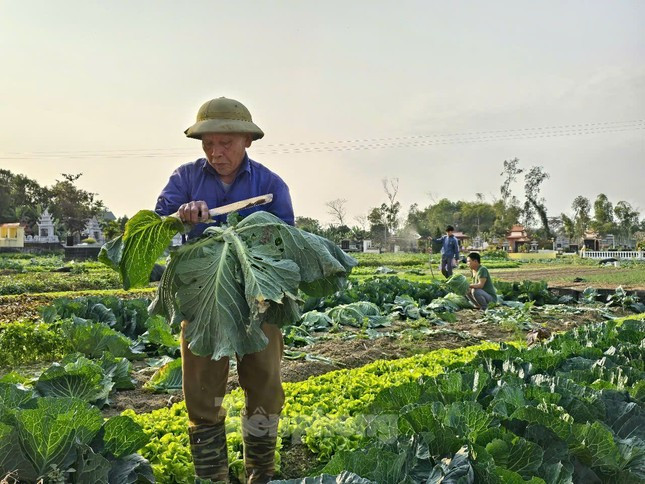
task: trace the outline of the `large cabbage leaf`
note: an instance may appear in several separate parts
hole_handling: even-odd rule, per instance
[[[327,313],[332,320],[337,324],[354,326],[355,327],[362,327],[365,318],[375,318],[379,320],[381,319],[380,310],[374,303],[362,301],[361,301],[344,305],[340,305],[330,309]]]
[[[151,378],[144,386],[145,389],[152,390],[156,392],[165,392],[173,390],[182,390],[182,362],[181,357],[177,359],[165,364],[158,369]]]
[[[155,346],[158,354],[166,353],[170,355],[173,355],[179,352],[180,344],[179,340],[173,335],[171,327],[165,319],[161,316],[152,316],[146,322],[147,332],[142,335],[142,341],[150,345]]]
[[[169,245],[173,237],[184,228],[183,224],[177,217],[162,217],[150,210],[144,210],[139,212],[128,221],[125,228],[124,234],[105,244],[101,249],[99,256],[99,260],[118,271],[121,275],[124,289],[147,286],[150,273],[157,259]]]
[[[110,378],[114,384],[114,389],[119,390],[130,390],[135,388],[135,382],[130,375],[132,371],[132,363],[126,358],[115,357],[108,352],[104,352],[100,362],[100,364],[106,376]]]
[[[34,397],[34,392],[30,389],[10,383],[0,382],[0,405],[4,405],[8,408],[16,408],[20,407]]]
[[[66,469],[76,458],[76,444],[89,444],[100,429],[103,419],[99,409],[80,400],[72,398],[62,398],[47,397],[37,399],[35,408],[16,409],[13,413],[13,421],[16,431],[12,445],[0,448],[0,463],[18,459],[18,454],[22,454],[21,466],[7,471],[17,471],[23,481],[35,481],[52,470],[52,466],[56,466],[60,469]],[[11,459],[6,455],[2,455],[3,451],[13,454]]]
[[[104,421],[99,409],[76,398],[58,397],[33,398],[24,408],[9,409],[0,424],[0,476],[10,474],[19,482],[61,482],[52,476],[59,474],[65,477],[65,482],[130,483],[155,482],[149,461],[134,452],[147,444],[149,440],[142,428],[129,417],[119,416]]]
[[[461,275],[454,275],[445,282],[451,292],[464,296],[466,295],[469,289],[469,283],[466,277],[460,274]]]
[[[128,338],[119,332],[112,329],[103,323],[93,323],[74,316],[73,321],[67,322],[63,325],[63,333],[68,339],[71,347],[74,351],[82,353],[91,358],[100,358],[104,351],[108,351],[114,356],[135,359],[137,355],[133,346],[133,341]]]
[[[41,374],[35,385],[36,390],[43,396],[58,397],[73,397],[102,406],[107,400],[108,396],[114,385],[110,377],[105,375],[103,368],[99,365],[84,357],[80,357],[75,361],[62,365],[55,363]]]
[[[281,325],[295,323],[300,317],[298,289],[312,296],[328,295],[342,288],[347,274],[357,262],[330,241],[288,225],[272,214],[260,211],[252,214],[234,226],[207,228],[204,237],[183,246],[173,254],[161,281],[156,299],[151,306],[151,313],[164,315],[171,322],[188,320],[184,335],[193,354],[210,357],[216,360],[224,356],[243,355],[260,351],[267,345],[267,339],[260,327],[265,322]]]
[[[116,458],[122,458],[135,452],[146,445],[150,438],[144,433],[143,429],[128,416],[116,416],[107,420],[104,425],[104,433],[103,438],[106,451]]]
[[[363,478],[351,472],[344,471],[339,474],[334,476],[327,474],[323,474],[316,477],[308,477],[301,479],[280,480],[270,481],[270,484],[375,484],[371,481]]]

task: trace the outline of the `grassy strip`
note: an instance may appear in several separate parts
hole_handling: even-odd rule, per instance
[[[108,269],[94,271],[87,273],[74,274],[70,273],[40,272],[14,274],[9,277],[3,277],[0,281],[0,295],[63,291],[70,291],[88,289],[100,290],[103,289],[115,289],[121,287],[121,283],[117,273]]]
[[[121,289],[99,289],[95,290],[91,289],[49,292],[40,292],[25,294],[20,294],[4,295],[0,296],[0,305],[4,302],[11,302],[25,298],[34,299],[41,299],[45,301],[51,300],[63,297],[72,298],[86,296],[114,296],[123,298],[150,297],[158,288],[154,287],[144,288],[128,291]]]

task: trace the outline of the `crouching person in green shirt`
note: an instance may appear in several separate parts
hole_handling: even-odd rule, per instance
[[[476,308],[481,309],[486,309],[489,303],[497,300],[496,291],[487,268],[481,265],[480,253],[472,252],[467,256],[467,263],[472,272],[472,279],[473,283],[469,285],[469,290],[466,297],[473,303]]]

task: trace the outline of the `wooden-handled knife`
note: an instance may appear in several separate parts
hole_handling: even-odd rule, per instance
[[[236,202],[211,209],[209,211],[210,218],[253,207],[266,204],[271,203],[273,199],[273,193],[263,195],[250,198]],[[179,218],[178,211],[170,216],[172,217]]]

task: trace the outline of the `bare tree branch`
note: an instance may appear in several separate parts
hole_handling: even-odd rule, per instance
[[[326,207],[329,209],[328,214],[335,218],[338,222],[339,225],[345,225],[344,218],[345,220],[346,210],[345,206],[348,200],[339,198],[325,203]]]

